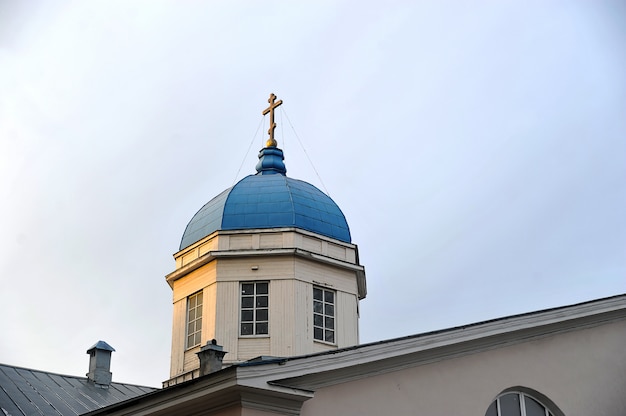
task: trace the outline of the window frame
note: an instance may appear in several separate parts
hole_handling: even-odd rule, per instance
[[[337,300],[337,291],[326,287],[317,286],[313,286],[312,298],[313,336],[313,341],[330,345],[337,345],[337,316],[336,312]],[[321,329],[323,338],[322,340],[316,336],[317,329]],[[333,297],[332,302],[328,302],[326,296],[327,293],[331,293]],[[316,299],[316,290],[321,290],[321,299]],[[321,325],[316,324],[316,315],[321,316]],[[332,331],[332,341],[329,341],[327,335],[327,331]],[[332,314],[327,314],[327,305],[332,306]],[[332,327],[326,324],[328,319],[332,319]],[[316,303],[321,305],[321,312],[316,309]]]
[[[185,351],[201,345],[202,343],[202,328],[203,306],[203,291],[201,290],[186,297],[185,330]],[[194,331],[190,333],[190,324],[194,324]],[[193,345],[190,345],[190,337],[194,337],[194,341]],[[190,319],[192,308],[193,312],[194,318]],[[191,306],[193,299],[195,302],[194,307]],[[200,302],[198,305],[198,298]]]
[[[526,399],[527,398],[535,402],[543,408],[544,416],[563,416],[563,413],[545,396],[539,393],[525,391],[526,389],[512,389],[510,390],[506,390],[501,393],[491,402],[486,411],[485,416],[493,415],[494,414],[498,416],[508,416],[507,413],[502,414],[501,403],[501,398],[508,395],[515,395],[518,397],[519,405],[519,414],[522,416],[527,416]]]
[[[238,336],[241,338],[265,338],[270,336],[270,322],[269,318],[270,292],[270,281],[264,280],[259,281],[243,281],[239,282],[239,323]],[[253,285],[253,294],[244,294],[244,285]],[[258,293],[258,285],[262,284],[267,285],[267,293]],[[258,306],[258,297],[266,297],[267,301],[265,306]],[[252,324],[252,333],[244,333],[244,324]],[[267,329],[265,333],[258,333],[258,324],[265,324]],[[252,298],[252,306],[248,306],[244,307],[244,298]],[[252,312],[252,320],[244,320],[244,312]],[[258,312],[261,312],[266,310],[266,319],[258,319]]]

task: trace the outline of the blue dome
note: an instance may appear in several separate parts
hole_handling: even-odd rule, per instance
[[[349,228],[346,219],[337,204],[328,196],[311,184],[285,176],[286,170],[282,161],[282,150],[275,148],[263,148],[259,156],[260,160],[257,166],[258,173],[244,178],[232,187],[224,191],[203,206],[193,217],[187,226],[182,238],[180,246],[181,250],[191,245],[218,230],[232,230],[263,229],[285,227],[296,227],[345,242],[350,243],[351,239]]]

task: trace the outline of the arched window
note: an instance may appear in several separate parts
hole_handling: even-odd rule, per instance
[[[533,395],[520,391],[505,391],[496,398],[491,404],[487,410],[485,416],[560,416],[562,412],[551,410],[552,406],[548,407],[548,404],[544,404],[545,400],[541,400],[535,397],[539,395]]]

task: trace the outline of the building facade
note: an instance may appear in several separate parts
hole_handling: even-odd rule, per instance
[[[304,356],[240,363],[169,388],[95,412],[90,415],[218,415],[222,416],[319,415],[426,415],[527,416],[626,415],[626,294],[579,304],[488,321],[465,326]]]

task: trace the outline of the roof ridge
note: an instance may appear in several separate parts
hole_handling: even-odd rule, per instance
[[[570,309],[578,308],[595,304],[599,305],[606,302],[622,298],[626,301],[626,293],[605,297],[566,305],[548,308],[490,319],[482,321],[474,322],[450,327],[392,338],[354,345],[337,349],[296,356],[283,357],[279,360],[290,361],[304,359],[311,357],[330,355],[335,355],[344,352],[387,344],[415,339],[424,338],[429,336],[441,334],[478,327],[505,321],[527,317],[545,315],[554,312]],[[254,363],[257,365],[268,364],[270,361],[260,361]],[[247,361],[240,364],[251,365]],[[576,317],[571,318],[576,320]]]

